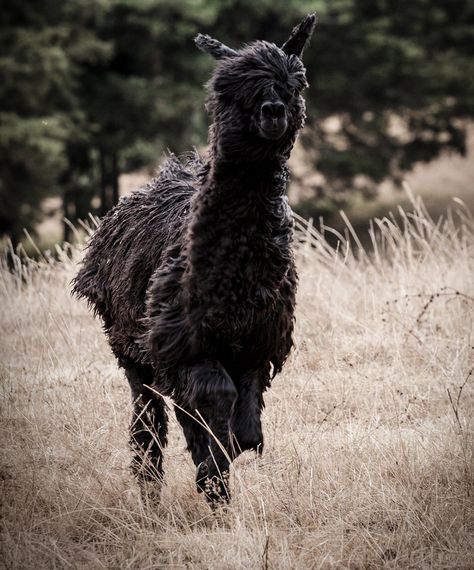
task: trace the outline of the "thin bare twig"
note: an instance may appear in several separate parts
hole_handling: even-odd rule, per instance
[[[463,430],[460,418],[459,410],[460,404],[461,394],[469,379],[474,373],[474,365],[468,373],[464,381],[461,386],[459,386],[455,403],[454,400],[448,387],[447,390],[448,395],[455,418],[462,433]]]

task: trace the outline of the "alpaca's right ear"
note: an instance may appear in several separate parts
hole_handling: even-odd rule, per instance
[[[216,59],[221,59],[225,57],[235,57],[237,54],[237,52],[215,39],[207,35],[200,34],[195,38],[195,42],[198,48],[214,57]]]

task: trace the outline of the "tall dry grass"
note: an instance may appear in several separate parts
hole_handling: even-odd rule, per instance
[[[336,254],[324,241],[328,228],[316,229],[298,220],[300,281],[295,352],[267,395],[264,421],[266,448],[261,460],[248,453],[237,460],[232,473],[233,502],[227,510],[212,513],[194,488],[194,470],[175,420],[171,420],[171,436],[166,458],[166,481],[161,504],[153,510],[143,507],[128,468],[127,428],[130,412],[128,388],[110,353],[99,326],[83,304],[70,298],[69,285],[80,252],[58,250],[60,261],[18,262],[16,273],[1,269],[1,416],[2,552],[0,562],[7,568],[195,568],[238,569],[261,568],[474,568],[473,412],[474,408],[474,222],[460,205],[440,222],[433,222],[415,199],[413,213],[403,213],[401,226],[387,219],[372,222],[373,253],[364,253],[349,229]]]

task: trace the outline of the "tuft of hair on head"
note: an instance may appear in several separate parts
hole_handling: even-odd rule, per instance
[[[288,55],[296,55],[300,58],[314,30],[316,23],[316,15],[314,14],[308,14],[298,25],[294,27],[288,39],[280,48]]]
[[[235,57],[237,54],[237,52],[231,48],[230,48],[221,42],[213,38],[208,35],[202,34],[198,34],[195,39],[195,43],[199,49],[213,57],[218,60],[224,58]]]

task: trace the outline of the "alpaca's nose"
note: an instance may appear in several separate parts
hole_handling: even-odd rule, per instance
[[[259,133],[261,137],[271,140],[276,140],[283,136],[287,129],[288,125],[286,110],[285,105],[280,101],[271,100],[269,101],[264,101],[260,108]]]
[[[277,119],[281,118],[285,116],[285,105],[281,102],[278,101],[274,102],[267,101],[262,104],[261,109],[262,117],[272,119]]]

